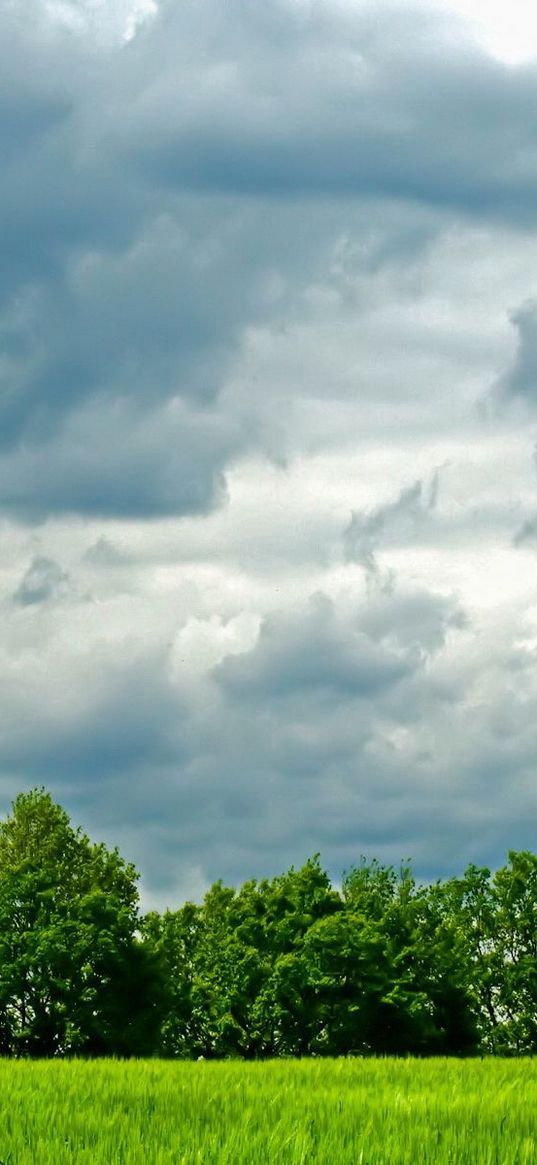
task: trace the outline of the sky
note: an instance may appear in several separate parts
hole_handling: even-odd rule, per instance
[[[537,15],[525,3],[439,2],[336,0],[138,0],[5,0],[0,10],[0,112],[2,259],[0,270],[0,815],[19,791],[43,784],[93,838],[117,846],[140,870],[143,905],[162,908],[199,898],[211,882],[270,876],[317,853],[335,880],[363,855],[394,864],[411,858],[418,878],[460,874],[469,862],[498,867],[511,849],[537,848]]]

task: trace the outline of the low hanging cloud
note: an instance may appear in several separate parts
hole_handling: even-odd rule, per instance
[[[369,799],[367,818],[355,823],[357,847],[368,838],[373,804],[388,793],[392,781],[404,780],[409,803],[419,796],[419,774],[405,773],[386,742],[397,731],[419,737],[416,703],[443,701],[425,673],[425,663],[442,654],[449,629],[460,627],[453,607],[440,597],[418,593],[342,609],[326,596],[314,594],[301,610],[285,609],[266,619],[251,650],[228,656],[203,677],[169,667],[165,648],[143,650],[130,640],[88,645],[75,658],[69,651],[69,634],[42,647],[24,685],[4,658],[0,755],[3,768],[49,782],[75,812],[88,812],[88,797],[99,795],[90,808],[92,819],[101,800],[106,806],[106,832],[112,836],[114,823],[128,829],[130,853],[139,861],[150,884],[173,884],[180,871],[197,866],[206,877],[246,875],[256,847],[256,870],[267,870],[280,860],[291,861],[299,850],[323,847],[336,863],[335,823]],[[81,614],[73,611],[68,622],[74,628]],[[386,748],[390,771],[381,776]],[[131,808],[125,823],[125,797]]]
[[[255,649],[247,654],[229,657],[215,672],[220,686],[247,700],[288,698],[295,692],[302,697],[324,694],[328,699],[369,698],[403,678],[412,664],[401,653],[376,642],[350,621],[340,617],[334,605],[327,596],[318,595],[312,597],[302,610],[277,613],[263,621]]]
[[[24,607],[46,602],[59,595],[67,582],[69,578],[57,562],[45,556],[35,556],[30,564],[13,595],[14,602]]]
[[[531,546],[537,539],[537,512],[528,514],[520,525],[513,536],[512,543],[515,548],[522,547],[526,545]],[[533,453],[533,459],[532,457],[534,471],[537,472],[537,447]]]
[[[377,550],[387,544],[399,543],[415,536],[436,506],[439,487],[439,475],[436,471],[426,488],[420,480],[403,489],[395,500],[380,505],[368,512],[353,511],[350,522],[344,533],[344,549],[346,561],[355,563],[363,567],[369,583],[387,591],[393,590],[396,578],[390,569],[383,571],[379,565],[376,554]]]
[[[513,545],[516,547],[522,546],[527,543],[531,544],[537,540],[537,513],[525,520],[521,526],[516,532],[513,538]]]
[[[524,302],[510,317],[511,323],[516,332],[517,341],[515,355],[510,365],[499,381],[497,386],[501,394],[508,398],[519,398],[532,408],[537,400],[537,300],[531,299]]]
[[[123,401],[106,398],[92,403],[64,420],[62,427],[51,433],[46,441],[28,442],[23,449],[6,453],[3,459],[3,495],[5,508],[27,521],[39,521],[44,512],[66,512],[99,516],[148,517],[168,514],[204,512],[225,497],[224,466],[237,444],[237,430],[232,418],[208,408],[201,418],[180,400],[155,409],[148,415],[137,411]]]
[[[118,621],[118,596],[113,594],[100,611],[88,602],[82,629],[80,604],[68,600],[50,607],[51,623],[39,629],[40,604],[29,605],[25,675],[7,650],[2,653],[0,757],[5,795],[18,774],[24,785],[44,781],[86,827],[121,847],[142,868],[144,892],[174,907],[194,883],[201,888],[219,875],[231,880],[272,872],[319,849],[335,876],[365,851],[390,861],[411,854],[421,875],[459,868],[467,860],[499,860],[506,826],[518,842],[525,841],[528,786],[536,733],[524,710],[537,682],[531,651],[521,640],[522,626],[479,634],[454,597],[399,586],[394,593],[359,599],[314,594],[301,605],[287,603],[265,618],[253,643],[201,671],[181,654],[172,661],[165,635],[170,605],[160,599],[163,622],[153,634],[146,621],[135,636],[136,612],[143,614],[147,597],[132,608],[132,596],[124,596],[127,617]]]
[[[469,860],[500,864],[509,846],[534,846],[537,669],[533,582],[519,566],[537,531],[531,424],[537,366],[535,67],[506,68],[473,42],[465,25],[428,5],[299,0],[146,5],[115,0],[105,6],[21,0],[0,10],[3,263],[0,267],[0,604],[0,791],[3,809],[20,788],[45,783],[80,823],[136,860],[152,903],[174,905],[212,880],[273,873],[319,849],[335,877],[363,852],[393,861],[412,855],[422,876],[458,871]],[[501,369],[501,408],[477,407]]]
[[[7,247],[0,283],[0,329],[4,342],[0,380],[0,507],[31,519],[65,511],[102,514],[196,513],[220,504],[222,475],[237,455],[259,450],[288,457],[289,441],[277,450],[278,424],[251,381],[249,394],[227,392],[250,329],[285,327],[304,311],[310,290],[334,270],[344,237],[367,269],[372,203],[382,208],[385,225],[374,249],[379,262],[403,261],[445,229],[447,215],[507,223],[513,230],[534,221],[537,170],[531,163],[533,74],[502,68],[469,40],[461,23],[419,8],[382,5],[374,17],[368,8],[328,3],[315,6],[280,0],[265,11],[236,2],[189,7],[164,2],[131,39],[94,37],[75,3],[54,20],[54,7],[27,2],[2,10],[0,62],[6,79],[0,122],[4,161],[0,205]],[[219,442],[206,437],[210,409],[234,435]],[[114,5],[114,25],[134,28],[141,13]],[[184,425],[160,425],[160,418],[179,402]],[[421,205],[410,236],[396,216]],[[109,436],[105,440],[94,417],[101,414]],[[115,447],[118,472],[113,475],[111,444]],[[303,388],[294,382],[290,393],[299,399]]]

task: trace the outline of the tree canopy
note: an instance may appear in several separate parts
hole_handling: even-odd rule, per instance
[[[461,877],[419,885],[407,863],[399,869],[363,858],[334,886],[317,856],[270,879],[246,881],[239,889],[215,882],[200,903],[188,902],[172,912],[140,914],[137,870],[114,849],[92,842],[43,788],[18,795],[6,820],[0,823],[0,1055],[158,1055],[173,1057],[248,1057],[360,1054],[533,1054],[537,1049],[537,855],[511,851],[506,866],[494,872],[471,865]]]
[[[0,827],[0,1051],[5,1054],[56,1055],[70,1053],[123,1053],[151,1051],[158,1028],[159,983],[155,957],[137,936],[138,918],[137,874],[133,866],[102,844],[92,844],[86,835],[72,827],[67,814],[42,788],[17,796],[11,815]]]

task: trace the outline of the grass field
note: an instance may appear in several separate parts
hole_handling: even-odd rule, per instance
[[[528,1165],[537,1161],[537,1061],[361,1060],[251,1063],[82,1062],[0,1062],[0,1160],[3,1165],[172,1165],[263,1165],[320,1162],[330,1165]]]

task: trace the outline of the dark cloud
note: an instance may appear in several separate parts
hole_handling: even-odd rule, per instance
[[[22,786],[45,782],[82,824],[135,858],[149,887],[174,906],[186,887],[276,871],[318,849],[336,876],[364,851],[392,861],[412,855],[423,875],[459,870],[466,860],[500,862],[508,845],[526,844],[535,810],[535,664],[530,627],[512,611],[491,612],[489,564],[519,522],[518,544],[532,540],[537,526],[516,471],[528,432],[504,433],[516,408],[480,421],[473,406],[503,360],[506,302],[523,304],[513,317],[519,347],[502,383],[503,394],[533,404],[537,349],[531,236],[537,208],[536,68],[507,69],[471,44],[453,19],[401,4],[168,2],[128,45],[66,31],[28,0],[0,11],[0,112],[2,255],[0,270],[0,506],[2,510],[4,625],[0,646],[0,781],[5,803]],[[439,477],[431,471],[451,457],[438,507]]]
[[[56,561],[45,556],[35,556],[31,562],[13,596],[14,601],[22,606],[29,606],[42,603],[56,596],[67,581],[67,575]]]
[[[533,543],[537,538],[537,513],[524,521],[513,537],[513,545],[516,547],[529,543]]]
[[[100,536],[88,549],[84,554],[83,561],[94,567],[107,569],[124,566],[129,563],[129,557],[115,543],[105,536]]]
[[[454,597],[431,593],[423,590],[406,590],[387,596],[381,594],[371,601],[362,616],[362,625],[368,634],[373,638],[407,652],[417,650],[422,657],[433,654],[444,646],[450,630],[462,629],[468,626],[468,617]]]
[[[388,591],[393,589],[395,579],[392,570],[381,571],[375,552],[385,544],[398,544],[415,535],[436,505],[439,486],[439,476],[437,471],[427,486],[418,480],[411,486],[403,488],[396,499],[380,505],[368,512],[353,511],[349,524],[344,532],[344,548],[346,560],[360,565],[364,568],[368,582]]]
[[[423,787],[419,745],[411,737],[421,713],[443,700],[425,670],[425,661],[442,651],[449,627],[460,626],[452,603],[428,593],[387,597],[343,611],[325,596],[315,595],[302,611],[284,610],[265,621],[252,651],[228,658],[199,683],[185,674],[172,682],[166,649],[142,652],[134,643],[110,644],[81,657],[77,672],[66,681],[63,663],[49,668],[46,690],[29,670],[24,692],[15,678],[4,673],[0,757],[3,772],[24,772],[26,784],[44,780],[75,812],[89,814],[114,842],[114,829],[127,830],[129,850],[153,887],[169,885],[196,866],[207,880],[220,875],[233,878],[265,872],[320,847],[339,869],[367,845],[398,834],[406,850],[430,796],[432,814],[443,792],[434,771]],[[399,755],[391,740],[400,731],[409,742]]]
[[[522,522],[516,531],[512,539],[512,543],[514,547],[524,546],[526,544],[532,545],[537,539],[537,513],[530,513]],[[535,448],[533,455],[533,465],[535,470],[537,470],[537,448]]]
[[[0,61],[12,83],[4,85],[0,130],[6,142],[0,200],[6,250],[0,282],[0,333],[4,350],[0,374],[0,505],[29,517],[67,510],[103,514],[189,513],[208,509],[221,499],[222,472],[237,452],[265,444],[256,415],[266,415],[266,401],[251,400],[249,411],[227,399],[224,440],[207,435],[207,409],[217,409],[248,328],[291,321],[307,288],[329,270],[342,236],[354,236],[356,210],[375,199],[391,209],[374,248],[377,263],[408,252],[408,225],[393,230],[393,206],[425,204],[441,218],[412,234],[412,247],[423,246],[449,214],[500,215],[512,224],[533,219],[537,189],[533,116],[537,79],[532,70],[506,70],[469,45],[454,23],[421,10],[294,4],[282,0],[265,10],[234,0],[231,4],[165,5],[128,45],[105,50],[52,24],[34,4],[3,10]],[[184,424],[160,424],[171,401],[185,409]],[[363,264],[371,263],[371,247],[365,246]]]
[[[313,596],[303,610],[270,616],[263,622],[256,648],[248,654],[229,657],[216,671],[217,680],[224,688],[245,699],[259,700],[288,698],[297,692],[302,698],[323,693],[332,699],[370,698],[403,677],[408,669],[408,662],[398,653],[375,642],[358,627],[339,617],[332,603],[325,595]]]
[[[180,765],[184,750],[180,741],[181,700],[169,684],[162,650],[143,651],[128,641],[117,650],[113,644],[102,646],[91,654],[84,651],[74,679],[66,683],[65,675],[70,666],[63,660],[49,673],[47,690],[38,695],[30,679],[27,684],[28,705],[16,722],[7,723],[7,716],[17,704],[17,693],[7,683],[5,694],[6,720],[3,725],[2,765],[4,769],[23,769],[27,781],[61,787],[73,784],[82,791],[86,787],[104,790],[120,778],[128,783],[134,773],[142,770],[151,761],[157,768],[167,760]],[[36,672],[41,676],[41,668],[36,664]]]
[[[202,18],[165,3],[158,19],[138,43],[137,65],[159,51],[162,68],[158,80],[135,101],[119,148],[127,148],[138,166],[144,161],[153,177],[177,186],[254,195],[379,196],[436,203],[472,213],[533,214],[532,195],[537,175],[533,154],[533,125],[531,117],[535,80],[532,70],[509,70],[484,55],[464,37],[463,27],[437,13],[389,4],[374,12],[369,6],[293,5],[283,0],[264,12],[256,4],[247,12],[243,3],[205,6]],[[210,65],[205,76],[197,70],[200,57]],[[178,87],[178,74],[188,85]]]
[[[517,333],[517,345],[514,358],[510,366],[500,380],[498,386],[503,395],[524,399],[531,407],[537,398],[537,301],[532,299],[525,302],[511,315],[511,321]]]
[[[209,409],[200,416],[179,401],[151,411],[149,415],[141,413],[126,402],[112,398],[98,400],[63,420],[47,441],[27,441],[22,448],[6,453],[3,458],[2,489],[4,504],[12,513],[37,522],[48,512],[62,511],[109,516],[114,515],[148,517],[167,513],[202,512],[226,494],[222,468],[236,446],[236,430],[233,419]]]

